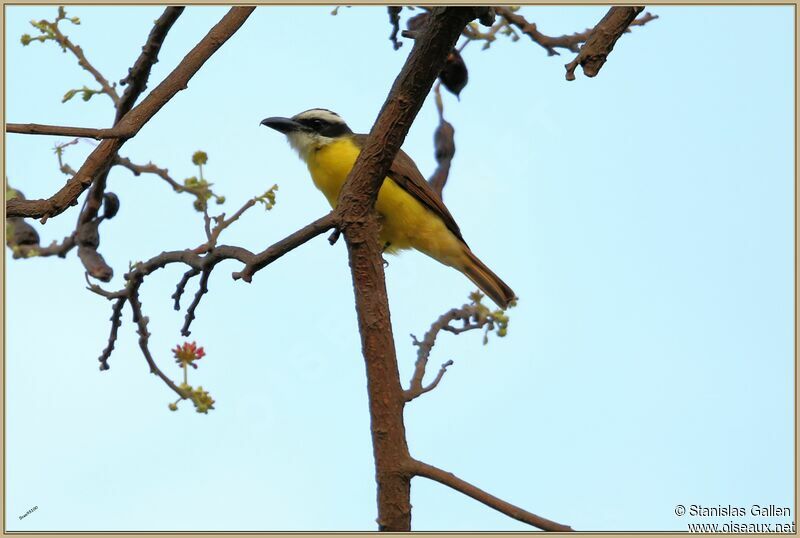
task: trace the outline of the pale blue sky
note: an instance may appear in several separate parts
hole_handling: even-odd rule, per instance
[[[563,65],[573,54],[552,58],[527,39],[465,49],[471,79],[459,102],[445,94],[446,115],[456,128],[457,152],[444,198],[471,246],[522,298],[511,314],[509,336],[482,347],[479,334],[443,335],[431,358],[431,370],[449,358],[456,361],[438,388],[407,406],[406,420],[411,454],[534,512],[583,530],[683,530],[696,519],[674,516],[675,505],[793,506],[793,147],[793,7],[654,7],[660,19],[621,38],[598,78],[565,82]],[[230,280],[234,262],[216,268],[191,334],[208,352],[190,380],[211,390],[217,409],[201,416],[184,403],[176,414],[166,409],[174,394],[147,370],[127,308],[110,371],[99,373],[96,358],[106,344],[111,304],[85,290],[83,270],[73,251],[66,260],[7,260],[6,507],[8,530],[374,530],[375,490],[364,375],[345,249],[320,237],[258,274],[250,285]],[[223,235],[223,242],[259,250],[327,211],[326,202],[281,136],[258,125],[261,119],[320,106],[337,110],[356,131],[367,132],[411,46],[392,51],[385,7],[350,8],[333,18],[328,7],[260,7],[182,91],[120,153],[134,161],[167,167],[177,180],[196,174],[189,157],[197,148],[209,152],[206,174],[227,198],[227,212],[278,182],[278,206],[268,214],[256,207]],[[114,119],[107,97],[59,103],[65,91],[95,82],[52,43],[20,46],[30,18],[52,18],[56,7],[6,7],[6,120],[100,127]],[[202,243],[202,220],[185,195],[176,195],[160,179],[113,169],[109,186],[123,201],[118,218],[103,224],[101,251],[117,272],[112,285],[119,288],[128,262]],[[413,251],[391,259],[387,279],[402,379],[408,382],[415,355],[408,333],[422,334],[438,314],[463,303],[472,287],[463,276]],[[65,28],[99,70],[115,81],[125,75],[162,7],[71,7],[84,24]],[[528,530],[525,526],[438,484],[417,477],[412,484],[414,530]],[[51,149],[61,138],[8,135],[6,176],[29,197],[48,197],[64,182]],[[166,373],[181,375],[171,356],[183,319],[169,298],[183,270],[175,266],[146,279],[141,300],[151,320],[151,346]],[[189,7],[170,33],[150,80],[154,87],[225,12],[225,8]],[[606,7],[532,7],[521,11],[544,32],[557,35],[592,27]],[[434,169],[432,134],[438,118],[429,98],[403,145],[426,175]],[[74,208],[40,228],[44,244],[70,233],[79,209]],[[77,168],[94,143],[69,147],[65,160]]]

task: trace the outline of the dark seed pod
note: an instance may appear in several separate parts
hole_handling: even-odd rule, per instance
[[[6,220],[12,225],[10,228],[12,232],[10,239],[11,244],[30,246],[39,244],[40,240],[38,233],[35,228],[21,218],[10,218]],[[6,230],[10,230],[8,226]]]
[[[95,219],[83,224],[78,228],[76,237],[78,245],[94,248],[96,249],[100,243],[99,229],[100,219]]]
[[[448,161],[452,159],[455,153],[454,134],[454,129],[452,124],[443,119],[435,131],[434,136],[435,156],[438,163],[444,160]]]
[[[104,195],[104,201],[103,206],[104,210],[103,217],[107,219],[111,219],[118,213],[120,206],[120,201],[117,195],[112,192],[106,192]]]
[[[439,75],[439,78],[444,86],[452,93],[458,97],[463,89],[467,85],[468,79],[468,71],[463,59],[458,51],[454,49],[448,56],[444,67]]]

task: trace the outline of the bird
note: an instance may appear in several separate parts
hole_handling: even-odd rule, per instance
[[[471,251],[463,237],[458,225],[438,194],[425,179],[412,159],[403,151],[399,150],[379,191],[375,206],[381,226],[379,240],[383,243],[385,253],[394,254],[406,249],[415,249],[446,265],[461,272],[500,307],[505,310],[516,298],[515,293]],[[367,135],[355,134],[339,114],[325,108],[313,108],[290,117],[268,117],[261,124],[282,133],[307,166],[314,184],[324,195],[332,208],[336,208],[341,189],[365,142]]]

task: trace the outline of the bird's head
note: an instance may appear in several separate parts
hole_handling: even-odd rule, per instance
[[[303,157],[310,151],[328,144],[337,138],[351,134],[353,132],[339,115],[327,109],[315,108],[300,113],[290,118],[280,117],[271,117],[264,120],[260,123],[286,135],[291,146]]]

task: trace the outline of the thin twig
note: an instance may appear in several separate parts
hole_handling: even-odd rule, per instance
[[[199,282],[199,287],[193,300],[186,312],[184,324],[181,330],[182,336],[187,337],[191,335],[190,326],[195,317],[195,312],[202,298],[208,291],[207,285],[213,267],[211,267],[202,271]]]
[[[452,360],[446,362],[442,366],[433,382],[426,386],[422,384],[426,371],[427,364],[439,333],[443,330],[454,334],[458,334],[472,330],[481,329],[492,330],[497,322],[486,306],[475,302],[469,304],[465,304],[458,308],[454,308],[441,315],[431,326],[421,341],[412,335],[413,343],[418,348],[414,372],[410,381],[408,389],[404,390],[404,400],[408,402],[425,393],[434,389],[441,380],[447,368],[453,364]],[[463,327],[454,327],[450,324],[455,321],[462,321]]]
[[[195,268],[190,268],[183,276],[177,285],[176,290],[171,297],[174,301],[174,310],[179,311],[180,309],[180,300],[184,292],[189,280],[195,276],[200,273],[200,270]]]
[[[139,346],[149,366],[151,373],[156,374],[162,381],[182,398],[187,397],[170,378],[163,373],[157,365],[149,349],[149,339],[150,335],[148,328],[149,318],[143,315],[141,303],[138,296],[138,289],[142,281],[138,280],[131,288],[129,296],[129,300],[133,313],[133,320],[137,324],[139,337]]]
[[[167,169],[161,168],[150,162],[145,165],[138,165],[133,163],[126,157],[117,156],[114,160],[114,164],[122,166],[132,172],[136,176],[146,173],[154,174],[166,181],[175,192],[184,192],[188,190],[185,187],[181,185],[170,176]]]
[[[249,200],[227,220],[224,213],[215,219],[217,224],[212,228],[210,226],[210,219],[207,214],[207,209],[204,209],[205,225],[206,233],[208,241],[193,250],[198,253],[204,253],[214,248],[222,231],[239,219],[245,212],[256,204],[257,200],[254,198]]]
[[[112,308],[112,314],[110,319],[111,323],[111,328],[107,346],[102,352],[98,359],[100,363],[100,370],[103,371],[109,369],[108,361],[114,349],[116,340],[117,340],[118,330],[122,323],[121,319],[122,309],[127,299],[126,297],[121,297],[117,299]]]
[[[71,42],[72,41],[59,30],[57,22],[48,24],[57,42],[63,47],[71,51],[78,60],[79,65],[91,74],[100,85],[103,93],[107,94],[112,100],[115,106],[119,103],[119,97],[114,87],[108,81],[87,59],[81,47]]]

